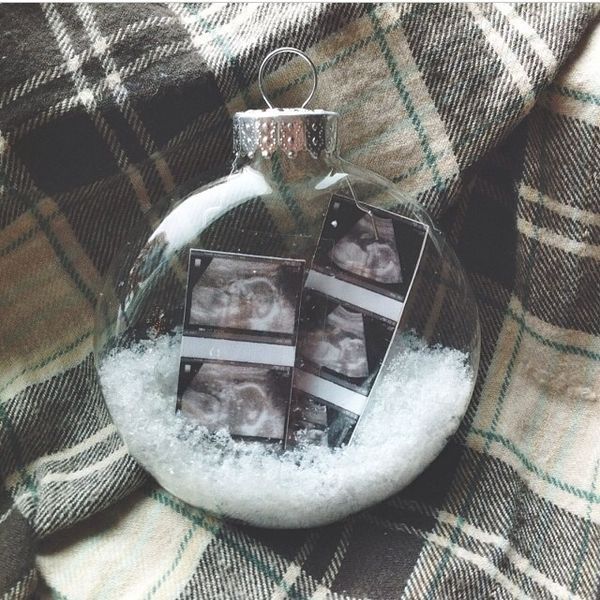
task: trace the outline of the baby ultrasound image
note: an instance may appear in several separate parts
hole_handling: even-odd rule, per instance
[[[392,220],[375,216],[364,215],[354,226],[351,230],[336,243],[331,252],[331,259],[339,268],[370,280],[386,284],[402,283],[403,279],[399,255],[396,243]]]
[[[191,258],[199,262],[198,269],[202,273],[194,284],[191,292],[188,324],[192,325],[223,329],[293,335],[295,330],[298,298],[302,279],[297,264],[292,267],[285,263],[253,259],[242,260],[238,258],[218,257]]]
[[[300,337],[299,346],[299,354],[306,359],[350,378],[365,378],[369,373],[363,317],[360,312],[353,312],[341,306],[337,306],[334,310],[327,315],[324,326],[317,329],[310,330]]]
[[[263,366],[203,362],[199,367],[181,394],[180,405],[182,413],[213,432],[224,429],[234,436],[283,440],[287,415],[286,387],[288,387],[292,369],[279,369]]]
[[[303,298],[298,341],[296,366],[305,371],[362,394],[368,394],[381,365],[395,329],[395,323],[391,321],[369,313],[313,290],[306,289]]]
[[[403,216],[373,207],[366,208],[345,197],[334,195],[331,200],[311,269],[359,287],[367,289],[400,302],[405,300],[418,265],[427,235],[427,226]]]

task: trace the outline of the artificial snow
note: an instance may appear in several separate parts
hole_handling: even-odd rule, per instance
[[[131,453],[166,489],[186,502],[220,515],[241,520],[254,525],[281,528],[309,527],[329,523],[383,500],[410,483],[438,454],[457,427],[466,409],[473,388],[473,375],[465,354],[455,349],[428,346],[413,337],[407,335],[404,350],[386,363],[350,446],[335,449],[319,446],[298,447],[285,452],[261,443],[233,440],[226,432],[210,433],[175,411],[180,345],[180,337],[165,335],[112,353],[102,361],[99,372],[106,401],[113,419]]]

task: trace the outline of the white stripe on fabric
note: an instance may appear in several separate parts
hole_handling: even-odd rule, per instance
[[[564,204],[544,194],[532,187],[522,183],[519,189],[519,195],[525,200],[532,203],[541,204],[548,209],[563,217],[568,218],[586,225],[596,226],[600,227],[600,214],[575,207],[575,206]]]
[[[462,520],[460,526],[461,531],[465,534],[485,544],[490,544],[500,549],[509,555],[510,560],[516,568],[527,575],[535,582],[549,591],[560,599],[583,600],[580,596],[573,594],[564,587],[549,578],[543,573],[534,567],[528,559],[514,549],[506,538],[499,535],[487,532],[469,523]],[[459,527],[457,516],[442,510],[437,515],[438,520],[454,527]]]
[[[12,506],[8,508],[8,509],[4,514],[0,515],[0,524],[1,526],[3,522],[7,520],[14,508],[14,506]]]
[[[111,423],[90,436],[81,442],[75,445],[49,455],[43,456],[30,463],[25,467],[25,471],[29,473],[36,470],[43,465],[52,462],[66,460],[84,452],[91,448],[98,443],[103,441],[116,432],[115,426]],[[6,479],[6,486],[9,490],[15,487],[21,479],[21,475],[15,472]]]
[[[538,34],[536,30],[519,15],[511,4],[507,3],[495,3],[494,7],[506,17],[512,28],[523,36],[540,59],[545,68],[549,71],[554,71],[557,66],[557,60],[553,52],[542,37]]]
[[[486,39],[508,71],[511,76],[513,82],[518,89],[523,98],[529,98],[533,101],[533,88],[530,80],[520,60],[507,43],[484,15],[479,5],[475,4],[467,4],[466,6],[473,16],[475,21],[485,35]]]
[[[541,243],[578,256],[586,258],[592,258],[596,260],[600,260],[600,245],[594,245],[589,243],[573,240],[564,236],[532,224],[520,216],[517,220],[517,227],[519,232],[528,237],[535,238]]]
[[[76,471],[63,473],[59,472],[47,474],[41,478],[41,484],[47,484],[55,482],[68,482],[80,479],[103,469],[109,466],[113,463],[128,455],[128,450],[126,446],[122,444],[115,452],[103,459],[89,466]]]

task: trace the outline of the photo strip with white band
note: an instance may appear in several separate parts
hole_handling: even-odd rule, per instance
[[[306,443],[338,446],[347,444],[367,403],[370,392],[381,368],[398,325],[422,255],[428,231],[427,225],[387,211],[358,204],[353,200],[334,194],[330,203],[313,262],[308,273],[302,300],[297,356],[287,440],[288,446]]]
[[[176,408],[189,418],[212,432],[227,430],[231,437],[284,443],[286,436],[298,331],[299,311],[304,274],[304,261],[192,249],[190,256]]]

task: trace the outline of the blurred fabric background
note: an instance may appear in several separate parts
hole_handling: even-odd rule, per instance
[[[600,590],[600,36],[597,5],[575,4],[283,4],[0,5],[0,426],[0,593],[3,598],[47,598],[362,599],[599,598]],[[256,83],[259,63],[271,49],[294,45],[307,52],[319,69],[319,87],[312,106],[341,112],[342,156],[390,178],[430,210],[466,266],[479,303],[483,340],[479,381],[465,420],[438,460],[403,493],[366,512],[329,527],[307,531],[269,531],[230,524],[185,505],[151,482],[128,454],[105,409],[95,373],[92,352],[94,305],[108,264],[136,224],[153,224],[161,200],[178,188],[226,172],[231,158],[231,113],[263,106]],[[310,83],[303,61],[284,55],[275,60],[267,84],[279,105],[298,106]]]

